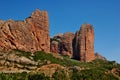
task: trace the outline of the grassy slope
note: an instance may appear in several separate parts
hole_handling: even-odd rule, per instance
[[[49,64],[60,64],[60,65],[65,67],[65,69],[60,69],[62,68],[57,69],[54,74],[53,73],[51,77],[49,76],[44,76],[47,74],[43,73],[45,74],[42,73],[42,74],[38,72],[36,73],[32,73],[32,72],[27,74],[27,73],[23,72],[25,73],[7,74],[1,73],[0,76],[0,80],[40,80],[38,79],[43,80],[51,80],[49,79],[54,80],[119,80],[120,74],[120,73],[116,74],[115,74],[110,71],[114,68],[120,68],[120,64],[118,64],[114,61],[109,61],[97,60],[93,60],[95,61],[85,63],[74,60],[67,57],[60,57],[62,56],[58,57],[54,55],[53,57],[52,53],[47,53],[40,51],[33,53],[36,55],[32,56],[32,60],[37,62],[38,61],[42,62],[40,63],[42,64],[37,66],[40,67],[45,65],[48,65],[47,61],[48,62],[49,60]],[[31,58],[31,53],[18,50],[13,50],[20,53],[19,56],[24,56],[31,59],[30,56]]]

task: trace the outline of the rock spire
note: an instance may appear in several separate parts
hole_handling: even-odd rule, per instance
[[[83,24],[79,31],[76,32],[75,37],[73,41],[73,46],[74,54],[74,58],[80,60],[82,62],[87,62],[91,61],[95,59],[94,50],[94,30],[92,26],[93,25],[87,24]]]

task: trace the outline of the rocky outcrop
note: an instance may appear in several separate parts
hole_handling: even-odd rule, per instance
[[[55,37],[50,40],[52,40],[51,43],[51,52],[56,53],[63,54],[61,55],[66,55],[70,57],[74,56],[73,55],[72,41],[74,37],[74,34],[70,32],[66,32],[68,33],[61,34],[54,36]]]
[[[49,30],[48,15],[46,11],[35,10],[37,11],[33,12],[31,16],[23,21],[15,21],[11,20],[3,21],[1,19],[0,24],[0,51],[6,50],[17,49],[21,50],[28,51],[32,52],[40,50],[48,52],[50,51],[50,41]]]
[[[63,34],[59,34],[55,35],[52,39],[51,37],[50,44],[50,51],[54,53],[58,53],[57,54],[59,53],[60,55],[60,43],[62,42],[62,38]]]
[[[80,60],[82,62],[87,62],[91,61],[95,59],[94,52],[94,30],[92,26],[93,25],[87,24],[83,24],[79,31],[76,32],[75,37],[73,41],[74,56],[74,58]]]
[[[69,32],[68,33],[64,33],[62,38],[62,42],[60,44],[60,53],[63,55],[68,55],[70,57],[74,56],[73,55],[72,40],[73,42],[74,34]]]
[[[56,53],[62,54],[63,55],[67,55],[72,58],[74,58],[81,61],[82,62],[87,62],[91,61],[95,59],[94,50],[94,30],[92,26],[93,25],[87,24],[83,24],[79,31],[78,30],[74,36],[74,34],[69,32],[69,33],[60,34],[55,36],[51,39],[51,52]]]
[[[70,58],[74,58],[79,60],[82,62],[87,62],[91,61],[95,59],[94,50],[94,30],[92,26],[93,25],[87,24],[83,24],[80,30],[76,32],[75,36],[73,33],[69,32],[62,34],[57,35],[50,39],[49,32],[49,30],[48,15],[46,11],[35,10],[37,11],[33,12],[31,16],[23,21],[19,21],[9,20],[6,21],[0,20],[0,52],[4,51],[5,50],[17,49],[25,51],[33,52],[38,51],[42,51],[49,52],[58,53],[62,55],[66,55],[70,57]]]
[[[107,59],[98,53],[95,53],[95,59],[98,59],[107,60]]]
[[[55,40],[54,40],[52,41],[51,42],[50,47],[50,51],[54,53],[60,53],[59,46],[59,42]]]

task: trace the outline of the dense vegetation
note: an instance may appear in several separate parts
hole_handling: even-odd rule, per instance
[[[0,73],[0,80],[120,80],[120,71],[114,73],[113,74],[112,69],[116,69],[120,70],[120,64],[119,64],[114,61],[109,61],[97,60],[93,60],[95,61],[85,63],[74,60],[67,57],[57,57],[51,53],[46,53],[42,51],[35,52],[33,57],[32,55],[31,57],[31,53],[30,52],[26,52],[18,50],[13,50],[15,51],[21,53],[16,55],[27,57],[27,58],[37,62],[40,61],[41,63],[40,65],[36,65],[40,67],[44,65],[54,64],[58,64],[64,67],[65,67],[65,69],[61,68],[59,68],[51,75],[53,76],[49,76],[44,73],[42,73],[38,71],[36,72],[37,71],[32,71],[29,73],[25,72],[19,73]],[[48,64],[47,62],[49,61],[50,63]]]
[[[46,75],[42,73],[42,74],[37,73],[39,74],[32,74],[30,73],[28,74],[25,72],[21,73],[13,73],[9,74],[1,73],[0,76],[0,80],[50,80],[50,77],[46,76],[44,76]]]

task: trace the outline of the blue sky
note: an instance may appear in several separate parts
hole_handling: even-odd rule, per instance
[[[71,32],[75,33],[76,31],[80,29],[80,26],[84,23],[89,23],[93,25],[94,26],[95,34],[95,52],[98,52],[104,56],[109,60],[115,60],[120,63],[120,0],[0,0],[0,19],[5,20],[9,19],[20,20],[24,20],[25,18],[30,16],[31,12],[35,11],[35,9],[45,10],[48,11],[49,16],[50,32],[51,37],[58,33]]]

